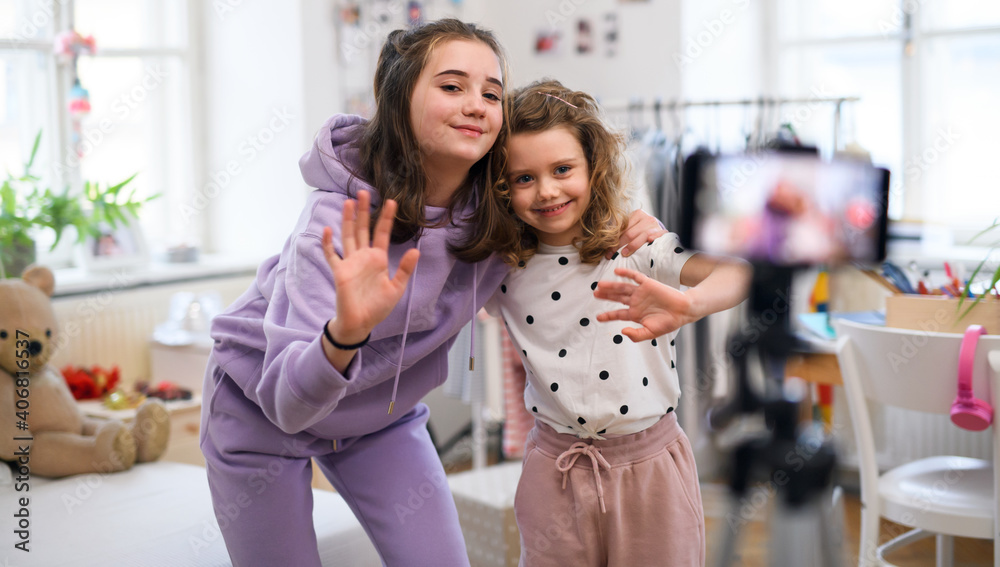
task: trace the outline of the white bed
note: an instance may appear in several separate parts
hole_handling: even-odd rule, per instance
[[[0,563],[3,567],[113,566],[146,567],[231,566],[214,514],[204,468],[165,461],[138,465],[128,471],[106,475],[82,475],[56,480],[31,477],[29,492],[16,491],[6,467],[0,464]],[[314,520],[323,566],[378,567],[382,564],[373,546],[342,498],[334,492],[314,490]],[[18,499],[25,496],[30,497],[30,554],[15,548]]]

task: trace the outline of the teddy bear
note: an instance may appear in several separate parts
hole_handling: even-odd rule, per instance
[[[92,418],[82,413],[60,371],[48,364],[60,339],[60,332],[50,298],[54,289],[54,277],[52,271],[42,266],[28,266],[20,278],[0,280],[0,459],[28,467],[32,475],[56,478],[85,473],[109,473],[129,469],[136,463],[156,460],[164,453],[169,439],[169,416],[161,400],[147,400],[137,410],[135,419],[128,423],[119,420]]]

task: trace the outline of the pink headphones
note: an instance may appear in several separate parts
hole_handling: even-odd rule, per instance
[[[989,427],[992,421],[993,411],[991,405],[973,396],[972,378],[976,347],[980,336],[987,333],[981,325],[970,325],[965,332],[960,349],[958,371],[958,392],[951,409],[951,421],[961,428],[973,431],[981,431]]]

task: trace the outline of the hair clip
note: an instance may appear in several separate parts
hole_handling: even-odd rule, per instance
[[[573,108],[578,109],[579,107],[559,97],[546,92],[543,92],[539,94],[541,94],[560,101],[564,103]]]

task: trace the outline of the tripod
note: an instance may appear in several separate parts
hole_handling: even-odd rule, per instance
[[[784,363],[797,341],[789,328],[787,299],[791,284],[792,268],[769,265],[755,265],[749,303],[749,315],[765,322],[773,321],[762,332],[755,334],[744,332],[736,334],[736,394],[730,402],[708,415],[711,429],[722,428],[736,417],[762,414],[769,431],[741,441],[733,451],[730,476],[731,509],[720,529],[724,530],[718,563],[720,567],[732,564],[742,526],[745,522],[747,495],[752,483],[764,481],[765,490],[776,498],[772,508],[769,556],[769,564],[775,566],[807,566],[840,567],[843,519],[839,501],[839,489],[831,489],[832,475],[836,465],[836,454],[831,441],[816,427],[806,428],[800,432],[798,424],[798,402],[787,398],[782,389]],[[750,358],[759,359],[765,375],[764,394],[760,395],[751,387],[749,369]],[[760,498],[750,498],[751,510]],[[778,307],[783,299],[786,303],[784,310]]]

